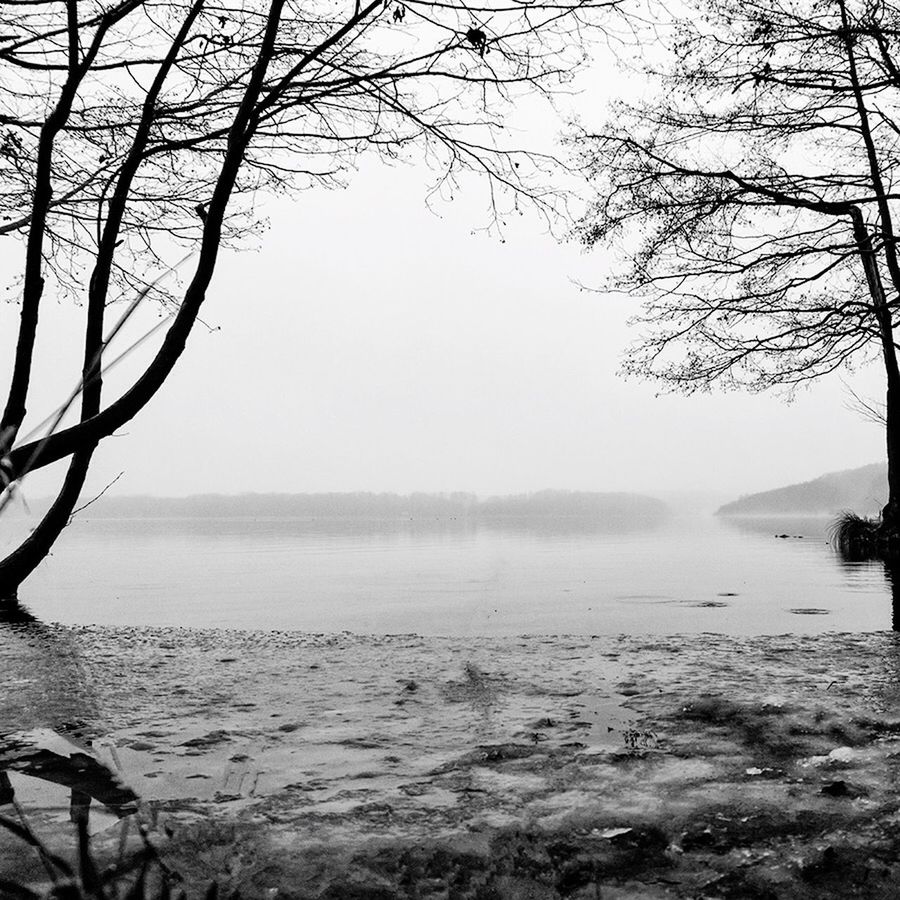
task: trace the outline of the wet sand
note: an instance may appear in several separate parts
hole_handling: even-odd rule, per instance
[[[900,639],[891,633],[743,638],[708,635],[655,638],[623,637],[424,638],[230,631],[6,625],[0,633],[0,671],[8,688],[0,692],[0,763],[35,831],[63,853],[71,849],[70,786],[42,777],[37,755],[100,761],[139,797],[138,812],[120,808],[95,783],[90,825],[98,855],[119,853],[122,824],[140,818],[194,895],[212,878],[247,897],[374,898],[894,897],[900,870],[900,801],[895,779],[900,762]],[[0,838],[0,875],[41,885],[44,871],[9,835]]]

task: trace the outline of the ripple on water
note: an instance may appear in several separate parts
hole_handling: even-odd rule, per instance
[[[680,602],[675,598],[667,595],[649,594],[633,594],[621,595],[615,597],[616,602],[635,604],[674,604]]]

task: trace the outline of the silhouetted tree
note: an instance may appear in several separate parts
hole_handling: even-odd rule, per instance
[[[609,126],[579,138],[599,194],[583,224],[582,236],[589,245],[616,239],[630,261],[619,285],[644,297],[643,336],[627,358],[626,369],[688,391],[719,385],[760,390],[779,385],[790,388],[849,365],[880,356],[885,371],[889,500],[882,513],[886,531],[900,528],[900,372],[894,335],[900,293],[900,265],[895,224],[900,136],[900,60],[897,55],[900,7],[884,0],[690,0],[679,15],[653,15],[653,40],[640,34],[645,61],[636,63],[657,88],[646,101],[617,104]]]
[[[26,541],[0,564],[0,597],[11,597],[48,551],[70,518],[97,444],[135,416],[160,389],[183,351],[211,283],[220,247],[236,243],[254,224],[253,200],[257,192],[339,185],[363,152],[392,159],[416,149],[439,181],[451,184],[464,167],[485,177],[493,198],[504,188],[548,210],[553,198],[542,180],[545,159],[498,142],[503,112],[523,91],[553,91],[584,58],[580,37],[590,11],[614,4],[608,0],[480,0],[475,4],[454,0],[240,0],[235,5],[203,0],[55,0],[34,4],[8,0],[0,4],[0,231],[21,238],[24,248],[18,338],[0,430],[0,469],[8,486],[35,469],[68,457],[69,472],[51,509]],[[28,399],[39,316],[47,282],[86,300],[78,422],[63,429],[60,417],[36,440],[20,440]],[[110,402],[103,397],[102,372],[111,361],[110,337],[144,297],[168,305],[172,315],[160,349],[130,387]],[[161,278],[188,252],[184,293],[167,290]],[[132,298],[132,306],[109,328],[110,304]]]

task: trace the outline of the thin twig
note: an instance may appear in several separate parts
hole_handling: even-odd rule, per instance
[[[96,495],[91,499],[82,505],[74,509],[69,517],[67,524],[71,524],[77,514],[90,506],[98,500],[121,478],[124,473],[124,469],[113,479]]]
[[[853,399],[844,403],[845,408],[860,415],[864,419],[883,426],[887,424],[886,409],[884,405],[861,397],[845,382],[843,382],[845,388]]]

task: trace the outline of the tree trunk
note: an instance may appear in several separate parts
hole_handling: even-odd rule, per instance
[[[886,436],[888,471],[888,500],[882,511],[882,518],[884,530],[887,536],[900,533],[900,382],[896,379],[889,379],[886,398]]]
[[[105,287],[93,282],[89,299],[89,323],[86,341],[82,418],[78,424],[10,451],[6,459],[8,479],[17,480],[32,470],[69,455],[73,456],[63,486],[47,515],[24,543],[0,563],[0,603],[16,600],[19,585],[39,565],[69,521],[98,443],[132,418],[157,393],[183,351],[215,271],[226,209],[248,146],[257,125],[254,115],[265,81],[268,65],[275,51],[275,41],[285,0],[271,0],[263,41],[241,101],[230,128],[227,149],[207,211],[197,265],[181,306],[158,352],[137,382],[106,410],[100,412],[99,355],[91,352],[102,348],[102,316]],[[183,41],[202,4],[195,3],[178,39]],[[152,104],[145,106],[145,125],[152,120]],[[154,84],[155,91],[163,84],[161,73]],[[110,260],[116,234],[111,234]],[[169,61],[173,63],[176,51],[171,51]],[[122,199],[128,197],[126,183]],[[365,12],[378,7],[375,2]]]
[[[887,379],[886,408],[886,435],[889,495],[882,512],[882,531],[888,550],[898,532],[900,521],[900,372],[894,340],[891,304],[887,301],[878,271],[876,257],[861,210],[854,206],[853,217],[855,236],[862,255],[879,330]],[[866,151],[870,178],[877,202],[878,225],[886,267],[895,292],[900,295],[900,267],[890,203],[884,181],[883,164],[879,159],[856,62],[856,38],[845,0],[838,0],[842,25],[841,38],[845,47],[851,84],[858,116],[860,132]]]
[[[18,588],[46,557],[61,533],[68,523],[77,502],[89,468],[94,448],[92,447],[75,455],[70,463],[63,485],[53,504],[35,529],[13,552],[0,562],[0,605],[17,599]]]
[[[886,447],[888,466],[888,500],[882,510],[882,532],[888,542],[892,534],[900,536],[900,365],[894,340],[894,327],[892,314],[886,296],[870,234],[859,209],[854,207],[851,212],[855,239],[866,277],[881,345],[887,385],[886,398]]]

